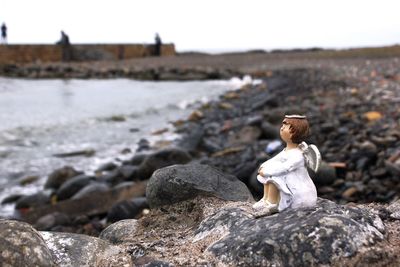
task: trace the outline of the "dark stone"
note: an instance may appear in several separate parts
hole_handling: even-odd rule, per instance
[[[104,182],[115,185],[124,180],[118,169],[115,169],[111,171],[99,177],[98,176],[98,180]]]
[[[36,266],[51,267],[56,266],[53,260],[52,255],[46,244],[40,234],[29,224],[22,222],[0,219],[0,263],[1,266]]]
[[[85,197],[91,194],[104,192],[109,191],[110,188],[109,187],[107,184],[98,182],[91,182],[80,190],[75,194],[73,195],[71,199],[77,199]]]
[[[102,165],[96,170],[97,172],[110,171],[116,168],[117,166],[116,164],[112,162],[107,162],[109,163],[106,163]]]
[[[142,180],[148,179],[152,175],[155,170],[168,166],[176,164],[183,164],[187,163],[192,160],[192,157],[185,151],[181,149],[175,148],[169,148],[157,152],[148,156],[142,163],[139,168],[138,173],[138,177]]]
[[[241,164],[236,168],[235,169],[233,173],[237,178],[243,182],[247,183],[250,179],[254,171],[258,169],[258,167],[257,162],[246,162]]]
[[[207,139],[203,139],[201,144],[201,148],[205,150],[209,153],[214,153],[218,151],[222,150],[222,148],[218,143],[216,140],[212,140],[211,138],[205,138]]]
[[[73,168],[69,166],[64,167],[56,170],[52,173],[49,176],[44,186],[44,188],[51,188],[56,190],[64,183],[69,179],[78,175],[82,174],[82,172],[77,171]]]
[[[280,139],[279,126],[273,125],[266,121],[264,121],[261,126],[262,133],[261,137],[264,139],[269,139],[271,140]]]
[[[125,180],[132,180],[136,178],[138,173],[138,167],[136,166],[124,165],[119,168],[119,172],[124,179]]]
[[[316,185],[330,185],[335,181],[337,177],[335,168],[326,163],[327,162],[322,161],[319,169],[317,173],[315,173],[311,170],[309,168],[309,174],[312,179]]]
[[[70,198],[93,180],[93,177],[89,176],[83,174],[75,177],[69,180],[62,185],[58,190],[56,194],[58,200],[64,200]]]
[[[258,181],[257,178],[258,172],[258,168],[254,170],[249,180],[248,184],[252,192],[254,192],[256,196],[259,196],[263,194],[263,190],[264,190],[263,184]]]
[[[138,143],[137,142],[138,147],[136,151],[138,152],[145,151],[150,149],[150,144],[148,140],[144,139],[140,139]]]
[[[49,214],[42,217],[35,223],[34,227],[39,230],[42,231],[48,231],[52,229],[54,227],[60,225],[69,225],[71,222],[70,218],[65,214],[64,213],[54,212],[56,213]]]
[[[113,189],[117,189],[126,188],[132,187],[135,183],[136,182],[128,181],[127,182],[123,182],[118,184],[113,187]]]
[[[190,132],[184,135],[180,141],[179,139],[177,146],[187,151],[191,152],[196,151],[196,150],[202,139],[204,135],[204,129],[200,126],[196,126],[190,130]]]
[[[129,163],[132,165],[140,165],[144,160],[147,156],[147,154],[139,154],[141,153],[137,154],[130,159]]]
[[[130,200],[126,200],[118,203],[112,206],[107,215],[107,221],[112,222],[114,222],[125,219],[132,219],[134,218],[141,213],[144,208],[148,208],[147,200],[144,196],[139,198],[135,198]]]
[[[11,195],[3,199],[1,203],[2,205],[7,204],[13,203],[17,201],[22,197],[25,195],[17,194],[13,194],[15,195]]]
[[[39,192],[37,193],[32,195],[26,196],[24,196],[18,199],[18,200],[16,203],[16,209],[20,209],[27,208],[44,205],[50,203],[50,197],[49,195],[44,193],[45,192]]]
[[[212,167],[206,165],[194,164],[177,165],[164,168],[156,171],[152,176],[147,184],[146,194],[149,205],[153,208],[175,203],[193,198],[199,195],[215,196],[226,200],[239,201],[248,201],[253,199],[247,187],[233,175],[227,175]]]

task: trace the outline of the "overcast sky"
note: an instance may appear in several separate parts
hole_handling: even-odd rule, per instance
[[[302,48],[312,47],[339,48],[390,45],[400,43],[400,0],[274,0],[139,0],[115,0],[111,1],[99,0],[0,0],[0,23],[5,22],[8,27],[8,40],[10,44],[23,43],[55,43],[60,37],[60,30],[64,30],[69,35],[71,43],[152,43],[157,31],[164,42],[173,42],[178,52],[191,50],[212,52],[255,49]]]

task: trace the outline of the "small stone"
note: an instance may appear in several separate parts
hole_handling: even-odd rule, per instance
[[[371,112],[364,113],[364,116],[367,120],[371,122],[374,121],[381,119],[383,117],[382,113],[375,111],[369,111]]]
[[[346,199],[350,199],[354,194],[358,192],[358,191],[357,187],[353,186],[354,187],[351,187],[347,189],[342,193],[342,197]]]

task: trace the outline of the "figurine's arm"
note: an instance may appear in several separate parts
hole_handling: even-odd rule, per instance
[[[275,176],[279,176],[290,172],[304,165],[304,159],[302,155],[300,154],[296,154],[294,155],[289,157],[283,158],[276,160],[269,160],[263,163],[260,168],[259,173],[260,175],[264,177]]]

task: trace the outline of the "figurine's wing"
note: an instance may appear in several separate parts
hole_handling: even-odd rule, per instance
[[[312,145],[308,145],[304,142],[302,142],[299,146],[303,153],[305,160],[306,166],[311,169],[315,172],[317,172],[320,166],[321,162],[321,155],[318,149],[315,145],[311,144]]]

